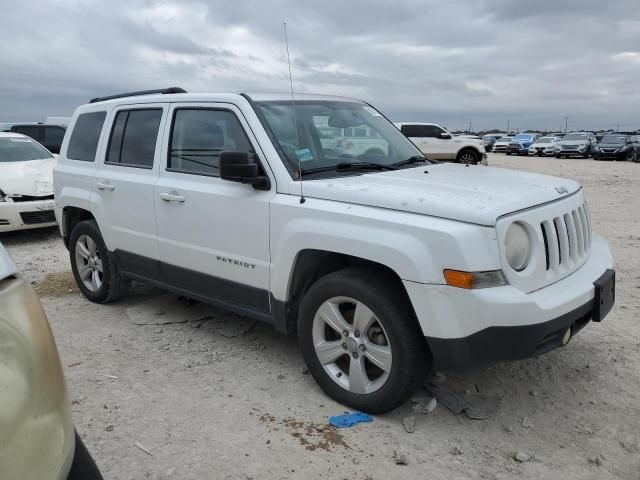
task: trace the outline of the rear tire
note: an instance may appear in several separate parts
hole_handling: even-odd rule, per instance
[[[124,296],[131,285],[131,280],[121,276],[119,269],[112,255],[108,250],[95,220],[87,220],[78,223],[71,232],[69,243],[69,251],[73,275],[80,290],[86,298],[93,302],[100,303],[108,303]]]
[[[298,320],[298,339],[302,354],[313,377],[327,395],[341,403],[355,409],[375,414],[390,411],[405,401],[423,382],[431,366],[431,358],[425,341],[407,297],[399,288],[403,288],[386,275],[375,270],[363,268],[349,268],[323,276],[307,292],[301,302]]]

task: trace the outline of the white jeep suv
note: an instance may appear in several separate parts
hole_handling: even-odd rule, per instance
[[[487,156],[485,150],[483,141],[480,137],[464,136],[455,136],[439,125],[431,123],[412,123],[403,122],[395,124],[407,138],[408,138],[430,159],[439,160],[454,161],[460,163],[471,164],[486,163]]]
[[[358,100],[300,94],[294,104],[288,95],[191,94],[175,88],[95,99],[75,111],[54,174],[56,213],[77,283],[88,300],[107,303],[123,295],[132,280],[139,280],[270,323],[281,332],[297,332],[302,353],[314,378],[331,397],[349,406],[373,413],[388,411],[407,399],[432,367],[463,369],[494,361],[530,357],[563,345],[590,320],[601,321],[613,304],[614,273],[608,243],[593,233],[581,185],[569,180],[499,168],[432,163],[375,108]],[[349,129],[361,129],[357,156],[343,142],[331,141],[351,136]]]

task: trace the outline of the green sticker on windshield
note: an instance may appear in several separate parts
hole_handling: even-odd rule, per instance
[[[307,148],[303,148],[296,151],[296,154],[298,158],[298,160],[302,162],[307,161],[313,160],[313,156],[311,150]]]

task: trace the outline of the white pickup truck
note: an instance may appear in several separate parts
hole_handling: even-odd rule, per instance
[[[296,332],[308,369],[327,394],[346,405],[372,413],[388,411],[408,398],[432,368],[465,369],[496,361],[531,357],[566,344],[589,321],[601,321],[613,306],[615,277],[608,242],[592,233],[589,213],[581,186],[570,180],[492,167],[432,163],[375,108],[358,100],[300,94],[293,105],[290,96],[270,94],[191,94],[175,88],[97,98],[75,110],[54,174],[55,210],[77,283],[86,297],[95,302],[109,302],[123,296],[132,280],[139,280],[273,324],[281,332]],[[333,147],[349,128],[367,128],[370,147],[360,144],[358,156]]]

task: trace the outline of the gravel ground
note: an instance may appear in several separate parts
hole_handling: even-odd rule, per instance
[[[104,306],[92,304],[80,295],[71,276],[67,253],[55,229],[0,235],[24,275],[34,283],[48,314],[64,364],[76,426],[107,479],[177,479],[322,478],[335,479],[452,478],[547,478],[640,479],[640,325],[640,164],[513,157],[490,155],[489,164],[575,178],[584,185],[592,214],[594,231],[610,241],[616,260],[618,299],[613,311],[602,324],[590,324],[568,346],[537,359],[500,365],[472,374],[446,374],[446,386],[456,391],[500,397],[498,412],[488,420],[469,420],[464,414],[454,415],[441,405],[428,415],[413,413],[409,404],[352,429],[337,430],[327,427],[328,417],[345,409],[325,396],[306,372],[294,338],[278,334],[268,326],[252,323],[204,306],[187,306],[158,290],[138,284],[121,302]],[[415,433],[406,433],[402,420],[415,414]],[[198,320],[207,314],[216,318]]]

